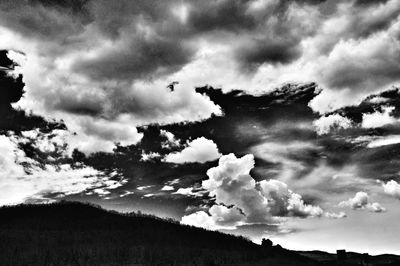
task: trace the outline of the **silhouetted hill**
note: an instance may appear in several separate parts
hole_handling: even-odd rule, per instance
[[[336,255],[318,251],[308,252],[296,252],[287,250],[277,246],[270,246],[270,242],[266,240],[264,246],[258,245],[244,238],[182,225],[174,221],[136,213],[123,214],[112,211],[107,211],[97,206],[75,202],[62,202],[53,204],[8,206],[0,208],[0,257],[1,265],[152,265],[298,265],[361,265],[362,254],[348,253],[348,264],[337,264]],[[374,265],[400,265],[398,256],[388,255],[370,257]]]
[[[393,255],[389,254],[385,254],[373,256],[367,254],[363,254],[352,252],[346,252],[346,258],[345,262],[341,262],[341,263],[337,261],[337,255],[331,253],[320,251],[299,251],[297,253],[317,261],[321,265],[333,266],[334,265],[345,265],[350,266],[357,265],[380,266],[389,266],[400,265],[400,256]]]
[[[92,205],[73,202],[61,202],[61,203],[41,205],[24,205],[5,207],[0,208],[0,257],[1,265],[317,265],[313,260],[279,247],[263,247],[243,238],[188,226],[184,226],[172,221],[135,213],[124,214],[108,211]]]

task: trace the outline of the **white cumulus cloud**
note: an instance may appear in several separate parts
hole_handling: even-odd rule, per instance
[[[400,200],[400,184],[397,182],[393,180],[390,181],[389,180],[386,184],[384,183],[382,184],[384,191],[386,194],[396,198]]]
[[[365,192],[357,192],[353,198],[349,198],[348,200],[340,202],[338,207],[349,207],[355,210],[358,209],[367,209],[373,212],[382,212],[386,211],[386,209],[376,202],[372,203],[369,202],[369,195]]]
[[[187,143],[187,147],[181,151],[176,153],[170,153],[163,159],[167,162],[174,163],[190,163],[197,162],[202,163],[213,160],[218,159],[221,155],[216,144],[211,140],[207,139],[203,137],[201,137]]]

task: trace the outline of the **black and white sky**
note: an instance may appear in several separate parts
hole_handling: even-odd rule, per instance
[[[88,201],[119,211],[137,210],[179,220],[183,223],[246,236],[257,242],[266,237],[291,249],[317,249],[331,251],[341,248],[372,253],[400,253],[400,144],[400,27],[400,1],[396,0],[152,0],[61,0],[0,0],[0,11],[0,205],[48,202],[62,199]],[[25,91],[22,97],[16,91],[23,87]]]

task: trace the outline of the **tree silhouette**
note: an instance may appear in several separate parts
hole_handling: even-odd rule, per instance
[[[270,248],[274,245],[273,244],[272,241],[269,239],[267,239],[263,238],[262,241],[261,245],[263,246],[261,247]]]

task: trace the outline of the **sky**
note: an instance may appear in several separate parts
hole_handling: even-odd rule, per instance
[[[334,251],[343,248],[359,252],[400,254],[400,225],[400,89],[400,2],[396,0],[221,0],[194,1],[190,0],[141,1],[72,0],[68,1],[30,0],[5,0],[0,2],[0,114],[0,205],[53,202],[62,199],[90,202],[119,211],[140,211],[178,220],[182,223],[245,236],[256,242],[267,237],[289,249]]]

